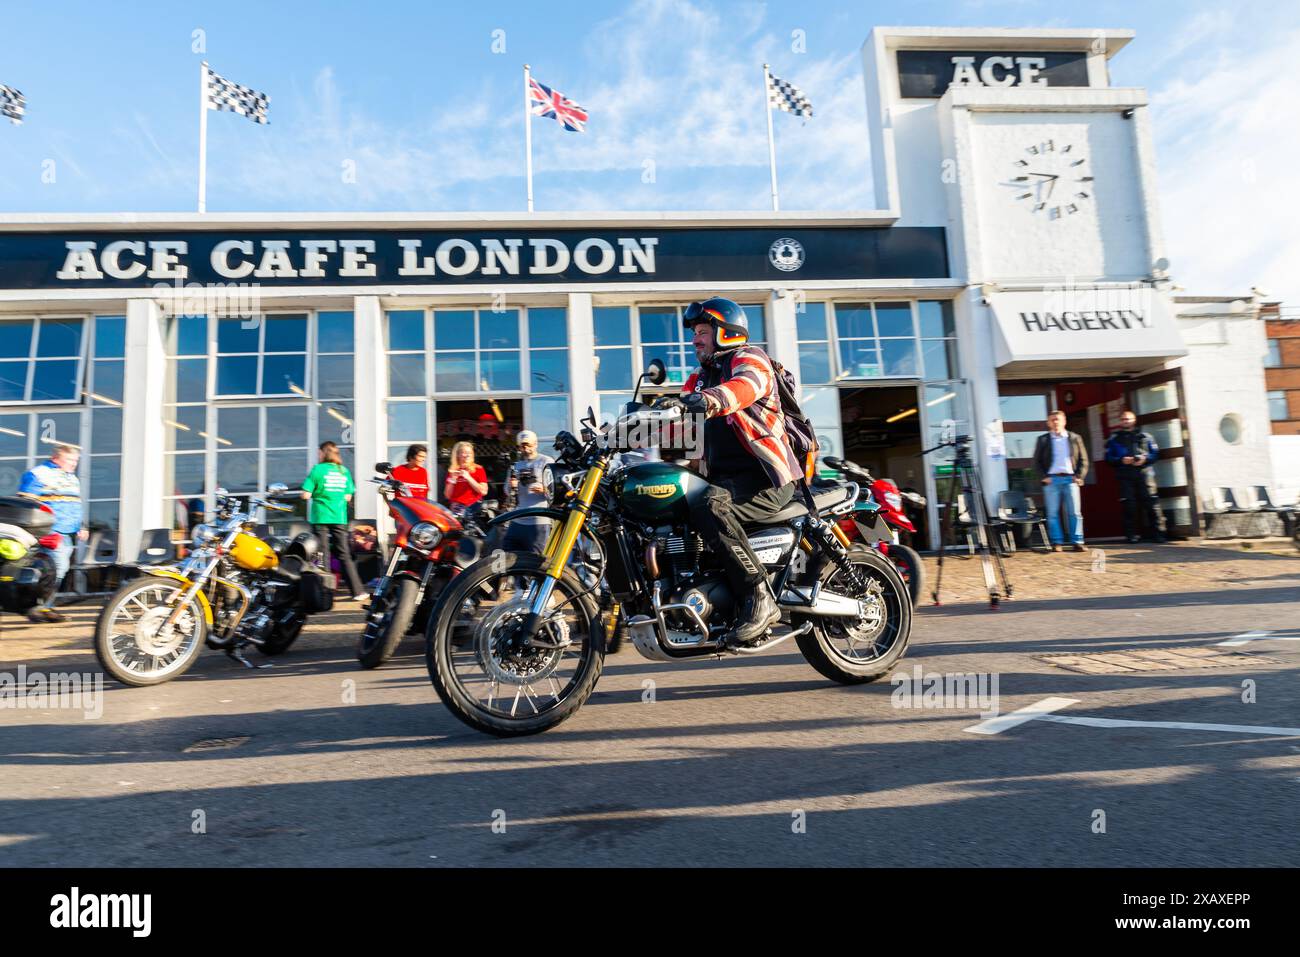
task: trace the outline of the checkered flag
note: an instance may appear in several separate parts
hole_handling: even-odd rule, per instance
[[[812,117],[813,109],[811,102],[795,85],[769,74],[768,79],[768,96],[769,104],[781,110],[800,116]]]
[[[25,114],[25,98],[21,92],[9,86],[0,85],[0,116],[7,117],[16,125],[21,124]]]
[[[268,124],[269,95],[230,81],[208,69],[208,109],[234,112],[261,124]]]

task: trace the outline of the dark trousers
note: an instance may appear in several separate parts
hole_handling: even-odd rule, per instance
[[[338,558],[347,580],[351,595],[363,594],[364,589],[359,577],[351,552],[349,526],[336,525],[314,525],[313,527],[320,541],[327,571],[331,555]]]
[[[549,523],[527,524],[521,521],[514,521],[509,524],[501,541],[501,549],[507,552],[529,552],[539,555],[543,553],[550,527]]]
[[[734,588],[738,591],[750,590],[766,579],[764,569],[749,544],[742,525],[760,523],[785,508],[792,500],[795,487],[793,482],[777,489],[766,485],[755,488],[755,483],[747,477],[739,479],[724,477],[718,480],[710,479],[713,484],[691,508],[692,525],[720,560]]]
[[[1121,474],[1117,476],[1123,510],[1125,533],[1127,537],[1136,537],[1140,534],[1138,526],[1138,511],[1142,512],[1149,535],[1153,536],[1162,535],[1165,530],[1164,518],[1158,507],[1154,477],[1144,472],[1136,471],[1129,474]]]

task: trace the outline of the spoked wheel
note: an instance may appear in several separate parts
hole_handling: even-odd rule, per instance
[[[853,684],[869,682],[885,675],[904,654],[910,637],[913,601],[893,564],[873,550],[855,547],[849,552],[852,568],[868,583],[865,592],[855,594],[840,567],[828,562],[821,572],[820,580],[825,590],[858,598],[862,606],[862,614],[856,618],[811,617],[813,629],[797,639],[800,649],[810,664],[821,674],[840,683]],[[792,616],[796,628],[811,616]]]
[[[111,598],[102,611],[96,624],[95,649],[100,664],[111,676],[127,685],[144,686],[162,683],[183,674],[195,661],[204,644],[206,624],[199,604],[193,598],[182,608],[171,626],[167,622],[187,586],[184,582],[148,577],[125,585]]]
[[[895,567],[908,590],[914,607],[918,605],[925,588],[925,569],[919,554],[908,546],[900,544],[889,544],[888,549],[888,557]]]
[[[603,637],[594,600],[583,583],[568,569],[555,583],[535,636],[529,641],[525,627],[533,597],[547,580],[542,558],[531,554],[511,554],[482,560],[465,570],[445,587],[428,625],[426,656],[431,679],[442,700],[459,719],[478,730],[501,737],[540,733],[570,717],[589,698],[603,667]]]

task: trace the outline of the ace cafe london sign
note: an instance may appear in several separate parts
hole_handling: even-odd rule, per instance
[[[923,50],[898,50],[897,55],[900,95],[905,98],[941,98],[950,85],[961,85],[1000,88],[1088,87],[1089,83],[1087,68],[1087,54],[1083,52],[1066,52]]]

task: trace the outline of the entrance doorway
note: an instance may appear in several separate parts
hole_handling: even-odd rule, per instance
[[[922,456],[922,433],[917,386],[874,386],[840,389],[840,415],[844,457],[868,469],[874,477],[891,479],[902,490],[911,490],[926,496],[925,465]],[[908,512],[918,528],[912,546],[924,548],[929,543],[928,516],[923,513]]]
[[[444,501],[442,493],[453,447],[460,441],[467,441],[473,444],[476,463],[484,467],[490,489],[485,498],[505,502],[504,485],[509,466],[516,458],[515,436],[523,427],[523,402],[519,399],[436,400],[434,411],[437,439],[433,455],[436,459],[436,483],[429,497]]]

